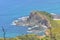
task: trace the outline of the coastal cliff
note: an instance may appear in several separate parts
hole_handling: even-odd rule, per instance
[[[47,12],[42,12],[42,11],[32,11],[29,16],[26,16],[26,17],[22,17],[17,20],[16,20],[12,22],[13,25],[17,25],[17,26],[27,26],[28,27],[28,31],[27,32],[29,32],[29,33],[34,33],[34,34],[40,35],[41,34],[42,36],[45,35],[45,31],[52,26],[50,25],[50,20],[49,21],[50,17],[52,16],[48,13]],[[42,33],[42,34],[41,34]]]

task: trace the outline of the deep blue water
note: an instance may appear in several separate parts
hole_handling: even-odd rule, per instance
[[[24,16],[29,15],[29,13],[33,10],[39,10],[46,11],[50,13],[53,13],[51,12],[58,14],[60,14],[60,0],[0,0],[0,37],[3,37],[2,26],[5,28],[6,32],[6,37],[14,37],[20,35],[27,34],[26,30],[27,32],[27,28],[25,27],[21,27],[9,25],[13,22],[11,21],[13,21],[18,18]]]

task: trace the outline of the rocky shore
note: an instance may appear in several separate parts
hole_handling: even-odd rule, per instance
[[[20,18],[19,19],[12,22],[12,25],[23,26],[27,26],[28,27],[28,31],[27,32],[35,34],[40,35],[42,31],[44,34],[41,36],[43,36],[47,33],[49,33],[45,31],[50,27],[50,23],[46,16],[46,15],[41,14],[40,12],[34,11],[32,12],[31,12],[29,16],[24,17]]]

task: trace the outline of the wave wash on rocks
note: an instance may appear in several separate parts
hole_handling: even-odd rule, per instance
[[[45,31],[50,27],[50,23],[46,16],[47,15],[44,15],[41,13],[37,11],[32,11],[34,12],[31,12],[29,16],[19,18],[18,20],[14,20],[12,23],[12,25],[23,26],[27,27],[26,26],[28,27],[28,31],[26,32],[32,33],[37,35],[41,35],[44,36],[45,35]]]

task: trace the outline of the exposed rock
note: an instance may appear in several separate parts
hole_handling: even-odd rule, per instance
[[[50,23],[45,15],[43,15],[40,13],[36,11],[34,12],[30,12],[32,13],[28,16],[20,18],[18,21],[16,21],[12,22],[16,25],[21,26],[25,26],[29,27],[28,30],[28,32],[35,33],[33,34],[40,33],[42,31],[46,31],[47,28],[51,26],[49,26],[50,24]]]

